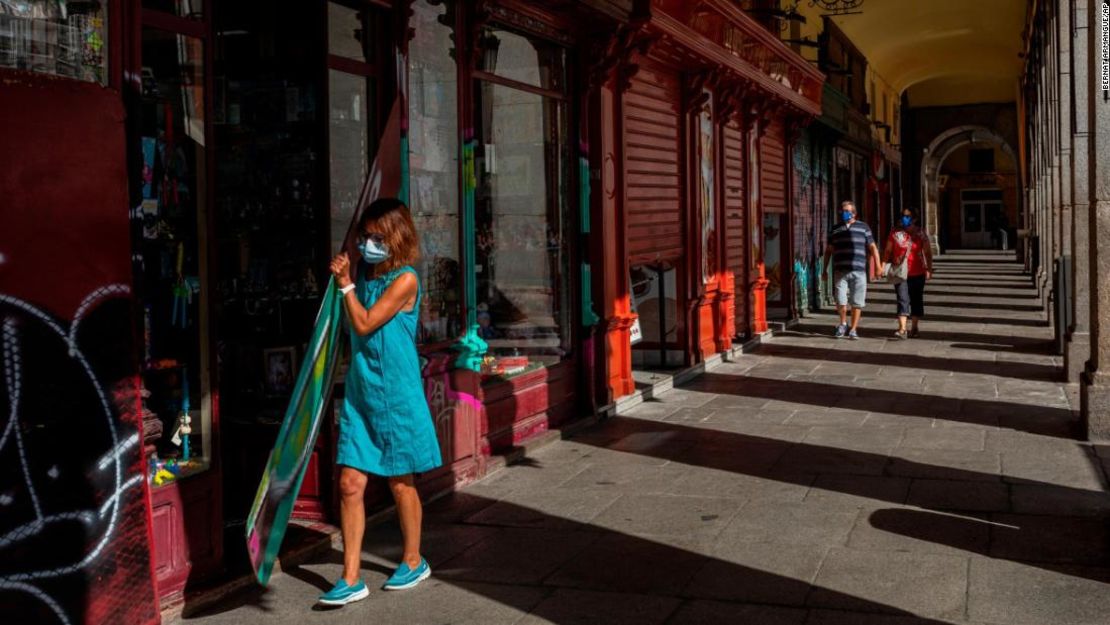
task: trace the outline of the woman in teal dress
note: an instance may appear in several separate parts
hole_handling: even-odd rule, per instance
[[[368,473],[387,477],[396,505],[404,542],[403,561],[382,588],[393,591],[413,587],[430,576],[431,569],[420,554],[422,507],[413,476],[439,467],[442,462],[434,425],[425,397],[416,343],[421,292],[417,275],[411,265],[419,258],[418,237],[408,208],[398,199],[379,199],[366,208],[358,223],[360,257],[356,281],[351,281],[347,254],[337,255],[330,265],[343,297],[351,332],[352,356],[346,379],[346,393],[339,425],[337,463],[340,467],[341,525],[344,544],[344,568],[342,577],[319,601],[328,605],[342,605],[365,598],[370,593],[360,576],[362,539],[365,527],[364,494]]]

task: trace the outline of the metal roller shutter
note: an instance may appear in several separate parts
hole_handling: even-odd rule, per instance
[[[760,176],[762,195],[762,207],[764,213],[787,213],[785,128],[780,118],[775,118],[766,131],[761,139],[760,151],[760,159],[761,169]]]
[[[682,218],[683,214],[680,93],[679,75],[646,59],[640,59],[641,68],[623,97],[624,131],[624,149],[628,245],[629,256],[634,264],[662,260],[673,261],[683,257]]]
[[[746,144],[745,135],[739,124],[733,121],[724,126],[723,135],[724,165],[724,221],[725,257],[728,270],[734,273],[735,280],[734,317],[738,328],[744,327],[747,311],[747,277],[745,265],[747,252],[747,236],[745,224],[745,190]]]

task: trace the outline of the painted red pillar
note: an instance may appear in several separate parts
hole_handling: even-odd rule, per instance
[[[595,239],[601,247],[599,256],[601,272],[599,305],[603,319],[599,342],[604,352],[605,377],[610,400],[631,394],[635,389],[632,373],[631,329],[637,317],[632,311],[626,248],[625,220],[620,166],[621,104],[616,71],[607,71],[595,81],[590,110],[590,134],[594,139],[589,168],[597,174],[598,184],[592,186],[591,204],[599,208],[595,213],[593,228]]]
[[[766,291],[770,281],[766,279],[765,272],[765,264],[761,262],[756,265],[755,272],[755,277],[750,286],[752,295],[752,330],[754,334],[760,334],[766,332],[768,328],[766,308]]]

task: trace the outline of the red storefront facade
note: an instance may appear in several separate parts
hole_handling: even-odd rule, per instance
[[[606,407],[634,390],[633,366],[692,365],[766,330],[768,305],[776,305],[765,249],[769,228],[789,242],[791,137],[820,111],[822,76],[741,10],[726,0],[577,0],[543,4],[519,1],[335,0],[317,6],[291,1],[242,5],[206,1],[113,0],[102,3],[104,76],[72,97],[106,101],[121,117],[97,131],[124,146],[104,153],[102,183],[130,191],[98,208],[112,234],[85,254],[113,259],[122,252],[115,239],[130,240],[131,275],[111,275],[131,293],[124,325],[132,330],[132,397],[116,418],[140,439],[130,469],[150,515],[128,538],[152,560],[129,563],[131,573],[152,579],[163,605],[180,600],[189,589],[242,566],[242,521],[273,437],[325,277],[326,261],[357,207],[358,191],[374,159],[397,177],[385,182],[408,201],[423,235],[421,345],[427,393],[446,466],[422,478],[424,492],[443,492],[483,476],[492,457],[509,454],[529,440]],[[335,518],[334,418],[320,438],[295,515],[320,521]],[[65,151],[28,133],[7,135],[5,149],[31,154],[66,173],[52,182],[61,208],[94,211],[78,199],[91,193]],[[35,61],[0,69],[26,91],[23,118],[48,127],[58,115],[55,85],[74,80]],[[7,177],[3,194],[31,207],[40,190],[26,178]],[[634,307],[633,283],[655,275],[657,299]],[[14,294],[32,276],[9,262],[1,291]],[[370,504],[386,505],[385,488],[369,489]],[[789,274],[789,249],[780,249],[779,270]],[[72,237],[65,220],[58,220],[56,237]],[[629,334],[639,324],[644,338],[634,348]],[[29,239],[44,234],[14,220]],[[20,20],[58,20],[28,13]],[[91,129],[98,119],[74,118]]]
[[[594,208],[605,272],[598,298],[605,318],[606,373],[611,400],[633,392],[632,368],[689,366],[766,330],[768,304],[790,308],[790,247],[776,248],[777,257],[766,256],[768,233],[780,241],[790,241],[790,146],[800,130],[820,113],[823,76],[732,3],[721,1],[685,2],[659,0],[638,3],[631,21],[609,45],[610,75],[597,84],[593,129],[601,146],[590,158],[603,186]],[[634,296],[637,285],[654,280],[651,292],[660,294],[658,304]],[[637,332],[644,338],[632,347],[632,333]],[[768,280],[768,259],[776,273]]]

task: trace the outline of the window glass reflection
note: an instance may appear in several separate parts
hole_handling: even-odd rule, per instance
[[[447,13],[445,5],[420,1],[413,5],[415,36],[411,43],[408,65],[409,161],[409,203],[421,240],[421,260],[418,269],[424,292],[421,302],[421,342],[436,342],[458,337],[462,327],[459,251],[459,219],[457,85],[456,65],[452,55],[452,29],[440,22]]]
[[[512,375],[561,361],[570,353],[570,267],[568,245],[571,231],[567,207],[567,120],[563,101],[483,81],[478,86],[479,143],[478,182],[476,193],[476,223],[478,315],[479,331],[490,347],[489,372],[500,376]]]
[[[506,30],[486,29],[481,32],[479,43],[482,49],[480,60],[480,68],[487,72],[531,86],[552,90],[562,90],[564,86],[564,49],[554,44],[526,37]]]
[[[340,251],[349,225],[356,209],[358,198],[370,166],[368,80],[364,77],[329,69],[329,121],[331,212],[331,249],[334,254]]]

